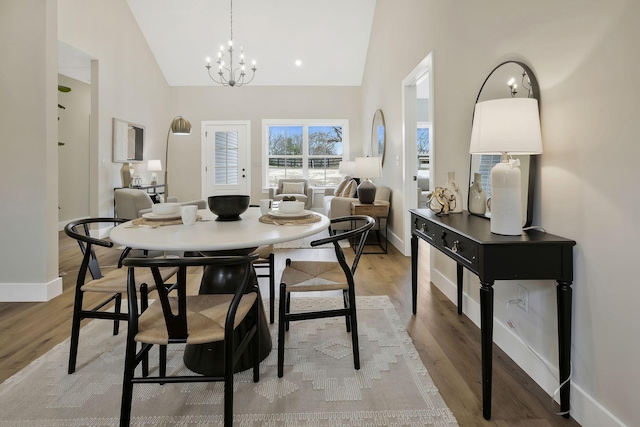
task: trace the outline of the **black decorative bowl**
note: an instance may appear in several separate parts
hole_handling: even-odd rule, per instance
[[[241,220],[240,214],[244,213],[250,205],[250,196],[246,195],[219,195],[217,196],[212,196],[208,197],[208,206],[211,212],[218,216],[217,221],[234,221]]]

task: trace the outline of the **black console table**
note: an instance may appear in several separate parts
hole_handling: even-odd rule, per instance
[[[418,238],[422,239],[457,262],[457,289],[458,313],[462,315],[462,278],[463,266],[480,277],[480,293],[483,415],[485,419],[491,419],[492,364],[494,280],[557,280],[557,299],[560,384],[569,379],[571,358],[571,326],[573,263],[573,248],[575,241],[536,230],[525,231],[521,236],[503,236],[490,233],[490,220],[466,213],[438,216],[429,209],[411,209],[412,302],[414,315],[417,309]],[[560,390],[561,409],[565,417],[569,417],[570,393],[570,384],[568,380]]]

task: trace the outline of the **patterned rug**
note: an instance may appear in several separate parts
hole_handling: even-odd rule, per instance
[[[457,426],[457,422],[439,394],[388,297],[358,297],[358,321],[361,353],[361,370],[354,371],[350,337],[345,330],[344,318],[311,320],[292,323],[286,341],[284,378],[277,378],[277,352],[275,348],[261,364],[260,382],[253,384],[251,370],[235,374],[234,425],[246,427],[353,426]],[[125,334],[111,336],[111,322],[93,321],[82,329],[77,372],[71,375],[66,374],[69,344],[67,340],[0,385],[0,426],[58,426],[118,426]],[[222,383],[200,384],[135,385],[131,426],[222,426]],[[292,301],[292,307],[336,307],[341,305],[341,298],[297,298]],[[185,372],[180,351],[169,351],[168,371]],[[271,329],[274,347],[277,341],[277,323]],[[150,362],[158,360],[153,353]]]

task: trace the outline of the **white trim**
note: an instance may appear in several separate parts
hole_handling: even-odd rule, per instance
[[[493,321],[494,329],[493,342],[500,348],[531,378],[551,396],[558,386],[556,378],[544,367],[539,359],[533,354],[513,331],[505,324],[494,317]],[[573,381],[571,383],[570,416],[584,427],[625,427],[624,423],[617,418],[584,390]],[[448,299],[457,305],[457,285],[438,270],[431,266],[430,280]],[[463,297],[463,313],[480,328],[480,304],[465,293]],[[554,373],[558,377],[557,362],[552,362],[545,360],[546,365],[553,367]],[[427,308],[418,306],[418,310]],[[476,369],[481,370],[480,363]],[[433,257],[436,251],[431,251]]]
[[[0,302],[44,302],[48,301],[62,293],[62,278],[58,277],[48,283],[0,283]]]
[[[431,127],[430,134],[430,175],[432,180],[435,175],[434,158],[435,160],[434,103],[433,52],[431,52],[403,79],[401,88],[402,98],[402,156],[404,160],[403,175],[404,223],[402,242],[398,247],[402,247],[404,256],[409,256],[411,252],[411,217],[408,209],[416,208],[418,204],[417,195],[417,181],[413,181],[413,177],[417,175],[418,166],[417,161],[416,127],[417,123],[417,106],[415,101],[417,97],[417,84],[428,72],[429,86],[429,111]],[[431,266],[433,269],[433,254],[432,256]],[[409,133],[408,129],[413,129]]]

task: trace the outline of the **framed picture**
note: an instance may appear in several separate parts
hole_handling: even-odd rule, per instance
[[[145,127],[137,124],[114,118],[113,121],[113,162],[118,163],[122,163],[143,162],[143,151],[145,135]]]

